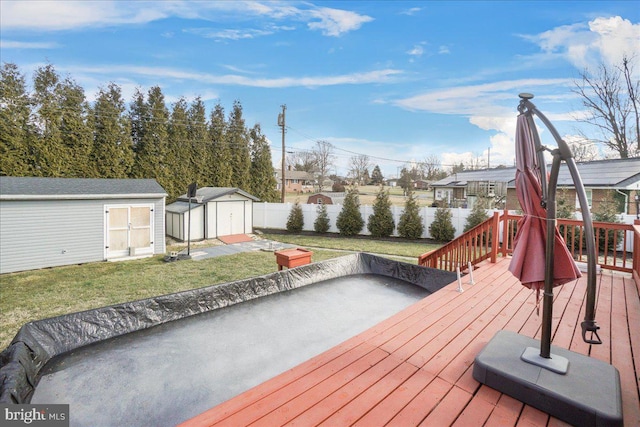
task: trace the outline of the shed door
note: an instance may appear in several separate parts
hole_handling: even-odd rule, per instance
[[[235,201],[231,202],[217,202],[217,235],[222,236],[238,234],[244,234],[245,230],[244,223],[245,223],[244,216],[245,214],[243,201]]]
[[[106,226],[105,245],[107,259],[132,255],[141,255],[153,253],[153,205],[136,205],[126,206],[120,205],[118,206],[107,206],[105,209],[105,222]]]

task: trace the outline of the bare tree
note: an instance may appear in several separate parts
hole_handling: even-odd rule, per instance
[[[372,164],[368,155],[363,154],[359,154],[350,158],[350,174],[358,184],[364,184],[363,179],[369,175],[368,171]]]
[[[323,182],[329,175],[330,168],[334,165],[335,160],[335,156],[333,153],[333,146],[328,142],[320,140],[316,142],[316,146],[313,151],[315,162],[319,191],[323,192]]]
[[[446,174],[442,168],[440,160],[436,155],[432,155],[425,158],[420,164],[422,169],[422,173],[425,179],[430,180],[436,180],[444,178]]]
[[[287,158],[288,164],[292,166],[294,170],[303,171],[310,173],[315,172],[316,168],[316,156],[314,151],[304,150],[306,151],[297,151],[290,154]]]
[[[638,140],[638,94],[639,84],[638,80],[634,80],[633,71],[629,63],[629,59],[625,56],[622,61],[622,67],[610,67],[602,63],[594,76],[586,70],[581,74],[581,81],[576,82],[573,91],[581,97],[583,105],[587,108],[587,115],[583,118],[578,118],[578,120],[594,126],[601,131],[602,138],[595,140],[604,145],[624,159],[629,157],[635,148],[631,145]]]
[[[595,143],[591,141],[584,139],[580,137],[565,137],[565,141],[568,145],[571,150],[574,159],[578,162],[585,162],[597,160],[599,158],[599,154]]]

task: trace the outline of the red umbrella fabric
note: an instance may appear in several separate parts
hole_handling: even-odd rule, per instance
[[[535,149],[534,136],[535,129],[531,129],[526,115],[522,114],[518,116],[516,132],[516,176],[515,181],[517,194],[524,216],[518,221],[518,227],[514,242],[513,256],[508,270],[520,280],[523,285],[532,289],[539,290],[544,288],[545,274],[545,250],[547,237],[546,226],[547,211],[541,206],[542,192],[540,170]],[[556,226],[554,248],[554,263],[553,286],[561,285],[579,278],[581,275]]]

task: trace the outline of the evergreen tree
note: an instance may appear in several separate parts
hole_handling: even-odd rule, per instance
[[[325,203],[321,203],[316,207],[317,216],[314,222],[314,228],[315,232],[323,234],[328,232],[330,228],[330,221]]]
[[[371,181],[373,185],[379,185],[383,184],[384,178],[378,165],[376,165],[373,170],[371,176]]]
[[[302,209],[298,200],[297,199],[291,210],[288,216],[286,227],[289,232],[297,233],[303,230],[304,224],[304,218]]]
[[[272,163],[271,150],[268,141],[261,131],[260,125],[256,124],[250,131],[251,149],[251,169],[250,173],[252,193],[255,196],[266,202],[276,202],[280,200],[279,194],[276,189],[277,184]]]
[[[38,134],[32,147],[34,151],[36,164],[33,172],[35,176],[54,177],[60,177],[65,176],[70,162],[70,156],[63,143],[61,130],[62,112],[58,89],[60,79],[53,66],[49,64],[37,69],[34,75],[34,86],[33,103],[35,107],[35,119],[37,124]]]
[[[463,231],[466,232],[471,229],[480,224],[489,218],[489,216],[481,203],[477,202],[479,203],[475,203],[469,215],[466,219],[465,225]]]
[[[128,178],[134,161],[129,120],[125,115],[125,105],[121,95],[121,89],[112,82],[106,89],[100,88],[93,110],[94,116],[94,140],[92,157],[96,170],[96,176],[103,178]]]
[[[223,107],[219,104],[217,104],[211,114],[209,126],[209,140],[211,144],[211,157],[210,174],[208,180],[210,186],[229,187],[232,185],[231,177],[232,173],[231,164],[231,154],[227,140],[227,125]]]
[[[455,233],[455,229],[452,223],[452,214],[449,208],[437,208],[434,220],[429,228],[429,232],[432,238],[441,242],[453,240]]]
[[[351,236],[359,234],[365,224],[359,209],[360,203],[359,204],[358,190],[355,188],[351,188],[347,193],[345,197],[343,207],[336,220],[336,226],[338,229],[340,234],[344,236]]]
[[[185,193],[189,184],[195,181],[195,172],[191,163],[192,155],[192,147],[188,137],[187,114],[187,104],[184,98],[180,98],[174,105],[171,114],[168,130],[168,146],[165,164],[170,173],[171,180],[165,189],[169,195],[169,203],[181,195]]]
[[[129,112],[129,116],[131,131],[131,137],[134,151],[137,153],[143,146],[143,137],[145,128],[145,124],[149,116],[147,109],[147,106],[144,95],[140,89],[141,88],[137,88],[133,96],[133,100],[130,104]]]
[[[251,159],[250,154],[248,133],[245,126],[245,122],[242,116],[242,107],[239,101],[235,101],[232,112],[230,115],[227,131],[227,142],[230,148],[231,178],[231,186],[236,187],[248,192],[252,192],[250,174]]]
[[[388,237],[393,233],[395,226],[393,215],[391,209],[391,203],[389,197],[389,192],[381,186],[373,206],[373,214],[369,216],[367,226],[369,231],[373,237]]]
[[[34,136],[34,129],[30,120],[31,112],[31,102],[26,89],[25,78],[20,72],[17,66],[11,63],[4,63],[0,71],[0,175],[9,176],[30,176],[33,171],[34,160],[30,149]]]
[[[190,162],[194,173],[194,180],[202,186],[211,186],[209,169],[214,160],[211,157],[211,146],[208,133],[206,114],[206,109],[204,103],[199,96],[191,104],[188,111],[187,126],[187,138],[192,146]]]
[[[618,215],[618,204],[611,195],[611,193],[607,193],[594,208],[592,213],[594,221],[613,223],[619,223],[621,222]],[[615,248],[615,246],[621,242],[623,237],[623,231],[621,230],[608,232],[604,229],[599,229],[595,237],[598,244],[598,249],[602,255],[606,251],[610,254]]]
[[[85,97],[83,88],[67,77],[58,87],[59,97],[62,109],[60,128],[63,144],[68,155],[68,164],[65,169],[65,175],[71,177],[96,177],[96,172],[91,161],[91,155],[93,147],[93,130],[89,118],[90,109]]]
[[[154,86],[148,92],[147,97],[146,108],[148,116],[144,117],[142,138],[136,148],[136,161],[134,173],[136,178],[155,178],[162,187],[170,190],[172,188],[170,175],[171,173],[165,164],[168,150],[168,125],[169,113],[165,104],[165,100],[160,87]]]
[[[400,217],[398,225],[398,233],[401,237],[409,239],[417,239],[421,237],[424,230],[423,219],[420,215],[420,210],[414,191],[409,191],[405,204],[404,209]]]

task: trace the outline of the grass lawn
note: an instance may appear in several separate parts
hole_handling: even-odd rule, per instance
[[[0,275],[0,349],[4,349],[14,337],[21,325],[29,321],[160,295],[277,272],[274,254],[267,252],[246,252],[238,254],[207,259],[199,261],[184,261],[165,263],[162,256],[137,260],[114,262],[99,262]],[[345,255],[345,250],[369,252],[415,258],[433,247],[424,244],[324,237],[284,235],[267,235],[266,238],[312,248],[314,262]]]

